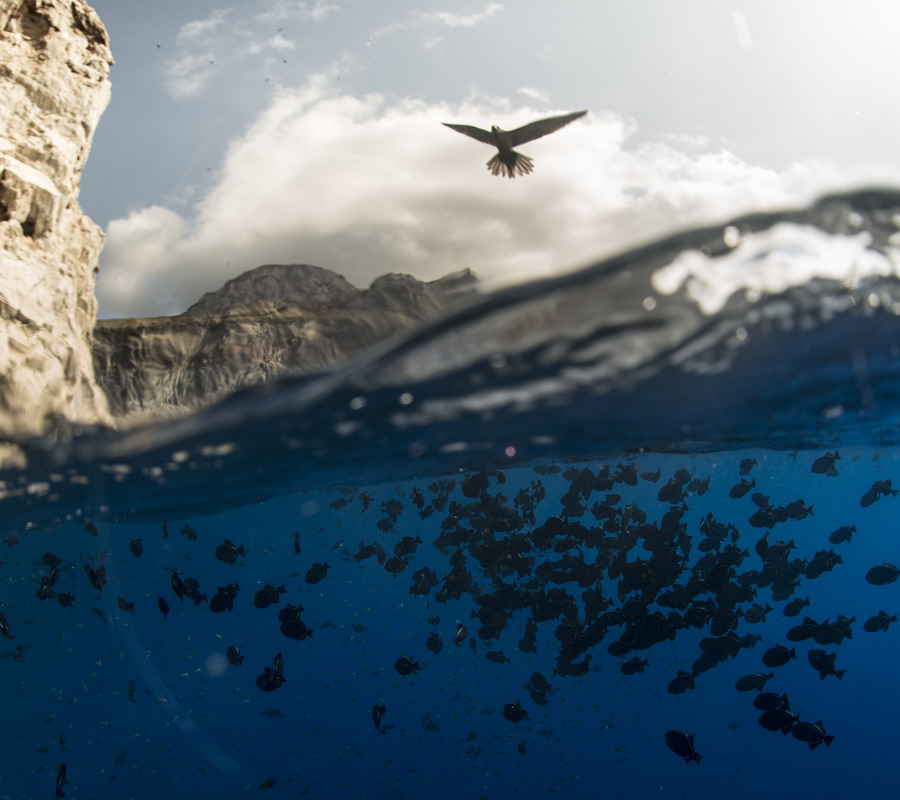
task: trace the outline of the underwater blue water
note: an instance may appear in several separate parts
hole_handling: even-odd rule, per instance
[[[885,797],[896,794],[895,728],[900,702],[895,686],[900,626],[869,634],[862,623],[880,611],[899,614],[898,583],[874,586],[865,577],[873,566],[900,561],[897,496],[860,504],[876,481],[898,480],[897,278],[861,268],[876,256],[891,264],[900,197],[884,191],[826,200],[800,212],[744,218],[723,229],[692,231],[572,275],[495,294],[336,373],[247,390],[192,418],[134,432],[65,431],[25,444],[30,466],[1,475],[0,608],[15,639],[0,639],[4,734],[0,755],[0,798],[52,798],[60,765],[66,764],[66,798],[212,797],[641,798]],[[756,597],[729,605],[709,586],[691,596],[728,609],[773,606],[764,622],[737,621],[736,635],[759,634],[761,641],[695,676],[696,688],[677,695],[667,689],[679,670],[691,671],[710,626],[673,628],[671,637],[617,658],[607,650],[628,628],[617,614],[628,602],[636,620],[683,611],[657,602],[673,586],[685,587],[703,554],[701,523],[709,515],[734,527],[712,557],[732,543],[747,551],[726,582],[756,588]],[[776,292],[738,287],[724,306],[705,310],[687,285],[667,294],[652,275],[691,252],[714,267],[745,245],[731,279],[773,258],[784,273],[806,258],[844,252],[847,239],[861,244],[853,281],[808,275]],[[591,623],[581,587],[540,566],[561,559],[598,568],[593,584],[613,612],[604,635],[571,660],[590,663],[581,677],[559,674],[561,610],[538,624],[534,653],[519,649],[534,603],[552,589],[569,594],[575,620]],[[674,506],[658,493],[681,470],[709,485],[686,489],[679,532],[671,535],[675,572],[625,583],[610,563],[660,562],[636,534],[635,505],[655,524]],[[805,617],[834,620],[850,616],[852,636],[826,647],[846,675],[822,679],[806,660],[812,641],[795,642],[797,658],[769,670],[760,657]],[[833,743],[817,747],[760,727],[752,693],[734,689],[738,677],[774,671],[765,690],[786,693],[803,722],[822,721]],[[793,542],[790,560],[833,548],[842,562],[776,601],[752,571],[765,569],[756,544],[769,531],[769,544]],[[389,558],[404,535],[423,540],[396,577],[376,557],[356,560],[361,543],[380,543]],[[313,637],[298,642],[281,635],[277,613],[289,603],[300,604]],[[483,640],[475,613],[503,592],[518,603]],[[777,508],[801,499],[812,511],[761,527],[750,522],[762,500]],[[487,557],[483,546],[517,537],[523,547],[521,571]],[[701,763],[687,763],[665,746],[670,729],[692,733]],[[179,601],[171,587],[172,572],[198,580],[205,602]],[[266,693],[255,682],[281,652],[285,685]],[[240,584],[233,610],[213,614],[208,602],[220,586]],[[425,597],[411,594],[414,572],[428,565],[439,581]],[[469,574],[455,600],[436,595],[458,565]],[[266,584],[286,587],[276,606],[255,608],[253,595]],[[755,486],[741,498],[728,496],[747,457]],[[48,597],[38,598],[48,552],[61,560]],[[543,706],[525,688],[536,670],[553,686]],[[563,498],[587,469],[598,484],[574,503]],[[538,531],[551,518],[561,518],[562,531],[541,550]],[[215,558],[225,538],[245,548],[233,565]],[[815,460],[837,449],[836,476],[813,472]],[[643,674],[623,675],[620,666],[634,655],[650,661]],[[793,619],[782,615],[788,599],[809,597],[810,605]],[[103,563],[108,583],[97,592],[84,570]],[[421,671],[400,676],[393,665],[401,655],[419,662]],[[597,535],[552,549],[580,524]],[[502,710],[518,700],[529,718],[512,723]],[[855,524],[850,542],[828,543],[833,530]],[[329,564],[323,581],[306,582],[313,563]],[[242,647],[243,666],[228,663],[227,647]],[[619,528],[601,531],[603,511],[603,504]],[[432,632],[444,642],[437,655],[425,646]],[[375,705],[386,707],[379,733],[371,716]],[[158,594],[171,605],[165,620],[156,604]],[[637,471],[635,486],[621,477],[623,467]],[[460,623],[468,636],[454,645]]]

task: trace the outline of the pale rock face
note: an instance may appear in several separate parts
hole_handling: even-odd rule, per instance
[[[96,317],[94,279],[103,233],[81,210],[77,202],[80,175],[88,155],[92,135],[111,94],[108,73],[112,61],[106,32],[95,12],[82,0],[0,0],[0,259],[0,439],[43,434],[55,419],[63,418],[75,423],[112,424],[105,396],[95,383],[91,354],[92,333]]]
[[[94,359],[96,374],[120,427],[181,415],[208,405],[242,387],[287,375],[306,375],[330,369],[371,349],[375,344],[409,330],[453,306],[470,300],[477,292],[475,276],[467,270],[427,283],[408,275],[388,274],[376,279],[368,289],[360,290],[334,271],[310,265],[267,265],[245,272],[216,291],[207,293],[184,314],[160,318],[99,320],[94,332]]]

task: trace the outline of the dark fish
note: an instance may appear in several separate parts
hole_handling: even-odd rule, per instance
[[[888,615],[882,609],[877,615],[870,618],[863,625],[864,630],[868,632],[887,631],[891,623],[897,621],[897,615]]]
[[[519,700],[514,703],[507,703],[503,708],[503,715],[509,722],[518,723],[529,718],[527,711],[522,708]]]
[[[238,556],[245,556],[243,545],[238,546],[228,539],[225,539],[223,543],[218,546],[215,551],[215,557],[220,561],[227,564],[232,565],[237,561]]]
[[[169,603],[161,596],[157,595],[157,604],[159,609],[162,614],[164,619],[166,619],[170,609]]]
[[[267,778],[266,780],[257,787],[258,790],[265,791],[269,790],[273,788],[277,785],[277,781],[271,778]]]
[[[62,763],[58,768],[55,785],[55,796],[58,800],[65,797],[65,794],[62,789],[68,782],[66,778],[67,771],[67,767],[66,763]]]
[[[386,705],[375,705],[372,708],[372,719],[377,731],[380,733],[386,733],[385,729],[382,729],[381,722],[386,712]]]
[[[772,607],[766,603],[765,607],[755,604],[745,611],[743,617],[745,622],[753,624],[765,622],[768,613],[772,611]]]
[[[826,454],[816,459],[812,466],[812,472],[816,474],[823,474],[834,477],[838,475],[838,471],[835,467],[835,462],[841,458],[839,452],[835,451],[834,453],[826,452]]]
[[[766,650],[762,657],[763,664],[771,668],[783,666],[796,657],[796,652],[794,648],[789,650],[785,647],[781,645],[776,645]]]
[[[746,479],[742,479],[739,483],[732,486],[728,493],[730,498],[738,499],[744,497],[751,489],[755,488],[756,484],[755,480],[747,481]]]
[[[8,621],[5,616],[1,611],[0,613],[0,633],[2,633],[4,637],[11,640],[16,638],[11,633]]]
[[[788,705],[781,705],[764,711],[759,718],[759,724],[765,729],[773,732],[780,731],[785,735],[789,733],[791,729],[798,719],[798,715],[793,714]]]
[[[187,578],[183,579],[182,584],[184,595],[193,601],[196,606],[207,600],[206,595],[200,592],[199,582],[196,578]]]
[[[184,601],[185,590],[184,584],[178,572],[173,571],[170,583],[173,591],[182,603]]]
[[[761,711],[768,711],[774,709],[785,708],[789,708],[790,704],[787,694],[779,694],[771,692],[762,692],[754,697],[753,702],[754,707]]]
[[[230,665],[237,666],[242,666],[244,661],[244,656],[241,654],[242,646],[229,646],[226,651],[226,658]]]
[[[256,608],[263,609],[271,605],[280,601],[280,595],[287,592],[286,588],[283,584],[277,587],[267,584],[255,594],[253,603]]]
[[[197,540],[198,536],[197,532],[188,524],[186,524],[180,529],[180,533],[185,536],[188,541],[192,541]]]
[[[500,664],[504,664],[510,661],[510,659],[504,655],[504,653],[500,651],[489,651],[485,653],[485,657],[491,662]]]
[[[669,682],[667,691],[671,694],[680,694],[686,691],[696,688],[695,678],[697,677],[694,673],[678,670],[677,676]]]
[[[844,526],[833,531],[829,536],[829,542],[832,544],[838,544],[851,541],[853,533],[857,532],[857,528],[855,524],[850,526]]]
[[[142,538],[138,538],[136,539],[132,539],[129,544],[129,548],[135,557],[140,557],[143,552]]]
[[[414,554],[418,544],[422,543],[421,537],[417,535],[417,537],[405,536],[394,546],[394,555],[397,557],[402,557]]]
[[[883,565],[877,566],[870,569],[865,576],[865,580],[872,585],[880,586],[892,583],[900,576],[900,570],[895,565],[888,563],[884,563]]]
[[[841,680],[846,673],[846,670],[839,670],[835,668],[835,661],[837,653],[828,654],[823,649],[811,649],[807,655],[810,665],[818,672],[822,681],[831,674]]]
[[[98,591],[102,591],[107,581],[106,578],[105,566],[102,564],[95,569],[89,565],[85,565],[84,570],[94,588]]]
[[[739,475],[744,476],[748,475],[757,463],[756,459],[749,458],[745,458],[740,462],[739,469]]]
[[[133,602],[129,603],[125,597],[119,597],[117,600],[118,607],[121,611],[130,613],[133,612],[135,607]]]
[[[819,623],[809,617],[804,617],[802,624],[794,626],[787,631],[786,638],[792,642],[801,642],[813,638],[820,627]]]
[[[454,642],[457,647],[461,646],[462,642],[468,637],[468,631],[467,627],[457,620],[454,638]]]
[[[264,691],[273,691],[281,687],[286,681],[283,675],[284,664],[282,654],[278,652],[273,661],[273,667],[265,667],[264,672],[257,677],[256,682],[257,687]]]
[[[295,555],[299,555],[302,551],[299,532],[295,532],[293,535],[293,550]]]
[[[636,657],[620,665],[620,672],[626,675],[630,675],[638,673],[643,673],[644,669],[649,665],[649,660]]]
[[[239,586],[235,583],[222,587],[217,587],[217,592],[210,601],[210,611],[214,613],[219,613],[233,610],[233,604],[239,590]]]
[[[421,665],[409,658],[401,655],[395,662],[394,667],[397,673],[403,676],[407,676],[421,670]]]
[[[68,592],[62,592],[57,595],[57,600],[60,606],[64,607],[68,607],[72,605],[75,601],[75,596]]]
[[[809,749],[813,750],[823,743],[827,746],[830,746],[835,737],[826,733],[824,728],[824,724],[820,721],[814,723],[797,721],[793,727],[792,732],[795,738],[800,741],[808,743]]]
[[[683,758],[688,765],[692,762],[700,763],[702,756],[695,751],[693,734],[688,735],[679,730],[668,730],[665,734],[665,741],[667,746],[677,755]]]
[[[740,677],[735,684],[735,688],[739,691],[745,692],[752,691],[762,691],[767,681],[774,677],[774,673],[760,673],[762,672]]]
[[[317,562],[312,565],[306,574],[305,579],[308,584],[315,584],[317,583],[326,577],[329,566],[327,563],[319,563]]]
[[[437,633],[433,632],[429,634],[425,647],[431,652],[436,655],[441,652],[443,645],[440,637]]]
[[[785,607],[783,611],[784,616],[791,617],[797,616],[801,612],[804,607],[808,607],[810,604],[809,596],[803,599],[795,599],[789,602]]]
[[[48,552],[42,555],[41,561],[43,564],[51,569],[54,569],[59,566],[62,562],[60,558],[56,555],[52,553]]]
[[[92,521],[86,519],[82,519],[81,521],[85,528],[85,531],[90,535],[94,537],[98,536],[98,530]]]

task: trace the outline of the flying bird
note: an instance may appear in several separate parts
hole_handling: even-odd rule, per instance
[[[500,175],[511,178],[533,172],[533,160],[527,156],[517,152],[513,148],[547,135],[561,128],[586,114],[587,110],[584,110],[536,121],[507,132],[495,125],[489,131],[467,125],[442,123],[448,127],[482,142],[497,147],[498,153],[486,163],[493,176]]]

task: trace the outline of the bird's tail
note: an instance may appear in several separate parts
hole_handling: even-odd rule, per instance
[[[502,158],[500,152],[487,162],[487,167],[494,176],[501,176],[513,178],[519,175],[526,175],[531,173],[534,169],[533,160],[526,156],[515,151],[510,151],[504,154],[506,158]]]

